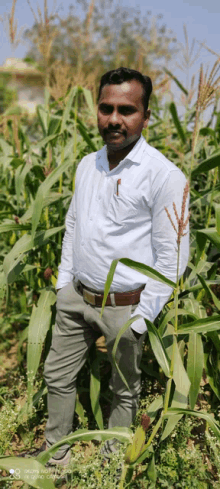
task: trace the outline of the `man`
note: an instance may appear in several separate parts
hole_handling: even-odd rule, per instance
[[[53,444],[71,432],[75,405],[77,375],[86,360],[90,347],[99,336],[104,335],[110,361],[112,365],[112,375],[110,387],[113,393],[109,427],[120,426],[130,426],[137,412],[140,389],[140,364],[143,341],[147,330],[144,318],[154,321],[171,294],[173,289],[118,263],[102,319],[100,315],[104,286],[109,268],[113,259],[125,257],[147,264],[174,281],[176,280],[177,256],[176,235],[163,207],[166,207],[173,217],[173,201],[180,212],[184,186],[186,181],[181,171],[156,150],[147,144],[141,133],[147,127],[150,115],[148,103],[152,88],[151,80],[135,70],[120,68],[105,74],[101,80],[98,101],[98,129],[106,145],[101,150],[85,156],[77,168],[75,192],[66,217],[66,231],[63,241],[61,262],[57,284],[57,313],[51,348],[45,363],[45,378],[48,389],[48,408],[49,416],[45,433],[47,447]],[[143,317],[135,321],[122,337],[117,350],[117,362],[130,387],[128,391],[112,362],[112,350],[116,336],[125,322],[137,313]],[[184,272],[188,258],[188,237],[184,236],[181,244],[180,275]],[[69,462],[69,445],[63,445],[52,460],[63,465]],[[111,452],[114,448],[109,442],[106,450]]]

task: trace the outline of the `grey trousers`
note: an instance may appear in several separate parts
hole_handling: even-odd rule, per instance
[[[98,337],[104,335],[109,358],[112,368],[110,387],[113,393],[113,399],[108,426],[111,428],[117,426],[130,426],[136,414],[141,386],[140,379],[140,364],[145,333],[137,340],[130,327],[119,341],[116,357],[117,362],[130,388],[130,392],[126,387],[112,361],[112,351],[116,336],[121,328],[130,317],[136,306],[106,306],[102,318],[100,318],[100,308],[91,306],[84,301],[82,296],[71,282],[57,292],[57,308],[56,321],[52,337],[52,344],[44,366],[44,375],[48,391],[48,419],[45,432],[45,436],[49,446],[71,433],[76,399],[76,382],[78,373],[86,361],[89,350]],[[56,454],[56,457],[61,457],[70,445],[63,445]]]

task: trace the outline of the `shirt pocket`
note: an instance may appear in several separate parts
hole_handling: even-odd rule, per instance
[[[141,214],[143,210],[142,208],[140,194],[138,190],[123,186],[119,185],[119,196],[114,193],[110,201],[108,210],[107,215],[107,219],[113,223],[118,225],[119,224],[125,227],[130,227],[130,225],[134,225],[134,222],[139,219]]]

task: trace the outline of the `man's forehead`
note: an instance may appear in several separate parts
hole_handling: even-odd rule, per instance
[[[106,84],[102,89],[100,97],[99,103],[103,101],[103,100],[112,99],[115,97],[119,97],[125,101],[125,100],[128,102],[135,101],[140,98],[141,100],[143,96],[143,88],[141,84],[141,83],[136,80],[132,80],[128,82],[126,81],[120,84]]]

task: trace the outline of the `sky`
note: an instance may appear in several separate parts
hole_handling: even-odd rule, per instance
[[[201,42],[206,44],[209,48],[220,54],[220,32],[219,28],[220,20],[220,0],[153,0],[152,4],[145,0],[137,0],[137,4],[132,0],[115,0],[124,7],[138,7],[144,16],[149,10],[153,17],[162,14],[161,24],[165,24],[173,33],[176,37],[179,43],[184,43],[184,38],[183,25],[186,25],[190,45],[194,38],[196,40],[195,47],[197,50]],[[4,63],[6,58],[10,57],[14,57],[24,58],[29,46],[20,44],[13,53],[2,23],[0,25],[0,40],[1,44],[0,57],[0,66]],[[15,12],[15,17],[18,23],[18,29],[24,27],[29,28],[33,25],[34,21],[33,15],[26,0],[17,0]],[[210,54],[206,49],[202,48],[193,70],[198,72],[201,63],[211,66],[216,59],[214,55]],[[169,67],[180,80],[185,84],[184,75],[175,64],[182,59],[178,54]],[[69,5],[75,1],[65,0],[63,1],[57,0],[56,5],[61,16],[67,14]],[[0,0],[0,17],[3,17],[5,13],[9,12],[12,4],[12,0]],[[43,7],[43,0],[34,1],[29,0],[35,11],[38,6]],[[53,10],[54,0],[48,0],[48,9],[50,13]]]

